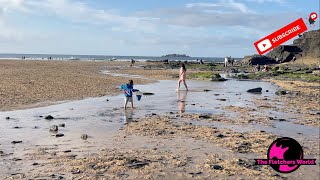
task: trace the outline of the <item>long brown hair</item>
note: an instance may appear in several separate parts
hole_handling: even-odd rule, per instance
[[[183,71],[186,71],[186,68],[184,63],[181,63],[181,68],[182,66]]]

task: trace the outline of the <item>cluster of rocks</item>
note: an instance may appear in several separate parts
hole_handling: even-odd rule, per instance
[[[301,35],[299,35],[299,38],[294,40],[292,45],[281,45],[275,48],[264,56],[265,55],[257,55],[257,54],[249,56],[245,56],[242,62],[245,64],[250,65],[263,64],[261,65],[267,64],[271,64],[287,62],[298,59],[302,57],[320,58],[320,37],[320,28],[319,30],[315,30],[307,32]]]

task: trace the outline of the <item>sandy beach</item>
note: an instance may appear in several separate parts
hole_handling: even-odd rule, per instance
[[[216,82],[208,80],[198,80],[197,75],[207,74],[211,69],[216,73],[224,73],[219,65],[189,65],[188,73],[195,79],[188,79],[189,91],[175,92],[178,71],[174,64],[166,65],[159,63],[138,62],[132,69],[127,62],[51,61],[24,61],[0,60],[0,111],[0,134],[0,176],[4,179],[304,179],[318,179],[319,169],[319,118],[320,114],[319,99],[319,81],[282,80],[273,78],[262,81],[229,79],[223,82]],[[278,137],[293,137],[303,146],[304,158],[317,159],[317,166],[302,166],[296,171],[289,174],[278,173],[269,166],[255,165],[254,160],[258,158],[266,159],[269,145]],[[154,93],[154,95],[143,95],[141,101],[135,100],[136,109],[122,110],[123,98],[119,86],[129,79],[133,79],[136,87],[144,93]],[[262,94],[246,93],[249,88],[263,87]],[[286,89],[287,94],[279,96],[274,94],[281,89]],[[49,131],[55,124],[60,129],[56,132]],[[50,114],[53,119],[45,119]]]

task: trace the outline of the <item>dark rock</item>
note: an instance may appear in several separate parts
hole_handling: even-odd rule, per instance
[[[220,98],[222,99],[218,99],[216,100],[222,101],[226,101],[227,99]]]
[[[4,118],[7,120],[8,120],[11,118],[9,117]]]
[[[78,169],[74,170],[72,170],[71,173],[74,174],[80,174],[82,172]]]
[[[15,126],[14,129],[21,129],[23,127]]]
[[[58,127],[65,127],[65,123],[61,123],[63,124],[59,124]]]
[[[106,99],[107,103],[109,100],[110,99]]]
[[[217,165],[211,165],[211,168],[215,170],[223,170],[224,169],[223,166]]]
[[[269,90],[266,90],[266,92],[269,92]]]
[[[147,161],[143,161],[133,160],[126,165],[128,168],[135,169],[143,167],[149,164],[149,162]]]
[[[58,126],[54,125],[50,127],[49,131],[54,132],[58,132]]]
[[[219,96],[221,94],[214,94],[214,96]]]
[[[199,115],[199,119],[200,118],[208,119],[212,117],[211,116],[204,114],[206,115]]]
[[[13,158],[12,161],[21,161],[23,159],[17,158]]]
[[[254,160],[246,160],[238,159],[238,160],[237,164],[246,168],[258,171],[261,170],[262,167],[260,165],[256,165]]]
[[[71,151],[72,150],[68,150],[64,151],[64,153],[70,153]]]
[[[15,144],[22,143],[22,141],[13,141],[10,143]]]
[[[192,104],[190,105],[195,106],[197,104]]]
[[[154,93],[144,92],[143,95],[154,95]]]
[[[247,92],[252,93],[262,93],[262,88],[260,87],[256,88],[255,88],[247,90]]]
[[[235,76],[234,77],[234,78],[239,79],[249,79],[249,76],[248,75],[240,74]]]
[[[59,133],[54,136],[59,137],[63,137],[65,135],[61,133]]]
[[[267,54],[267,56],[274,59],[278,58],[279,62],[283,63],[284,62],[288,62],[294,59],[293,58],[293,57],[297,57],[302,56],[299,54],[303,51],[300,48],[294,45],[281,45],[275,48]]]
[[[220,134],[215,137],[221,138],[226,137],[222,134]]]
[[[279,90],[274,93],[279,96],[282,95],[286,95],[287,93],[287,91],[285,90]]]
[[[173,112],[169,112],[169,114],[175,114]]]
[[[81,139],[86,140],[88,139],[88,135],[86,134],[82,134],[81,137]]]
[[[155,113],[150,114],[153,116],[154,116],[158,115]]]
[[[39,163],[34,163],[31,165],[35,166],[39,165]]]
[[[261,64],[259,65],[270,64],[274,64],[277,62],[274,59],[266,56],[257,55],[254,55],[250,56],[245,56],[242,62],[245,64],[250,65],[254,65]]]
[[[247,153],[252,152],[251,149],[252,146],[251,143],[246,142],[241,144],[237,147],[232,149],[240,153]]]
[[[46,120],[50,120],[54,119],[54,117],[50,115],[49,115],[45,117]]]
[[[204,93],[205,92],[211,91],[212,90],[204,89]]]
[[[302,57],[306,56],[311,57],[319,58],[320,56],[320,49],[319,51],[320,43],[320,38],[314,38],[316,37],[320,37],[320,30],[318,29],[319,30],[314,30],[306,32],[299,38],[294,40],[293,43],[293,44],[302,50]]]
[[[220,74],[215,74],[211,77],[211,81],[226,81],[227,79],[222,78]]]

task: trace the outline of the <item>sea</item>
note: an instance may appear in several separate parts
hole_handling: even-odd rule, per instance
[[[122,56],[100,55],[70,55],[50,54],[0,54],[0,60],[8,59],[11,60],[25,59],[26,60],[61,60],[59,61],[71,60],[76,61],[74,60],[87,61],[131,61],[132,58],[136,61],[157,61],[169,59],[167,60],[172,61],[196,61],[202,59],[204,63],[205,62],[224,62],[224,57],[177,57],[145,56]],[[241,60],[241,58],[233,58],[236,60]]]

